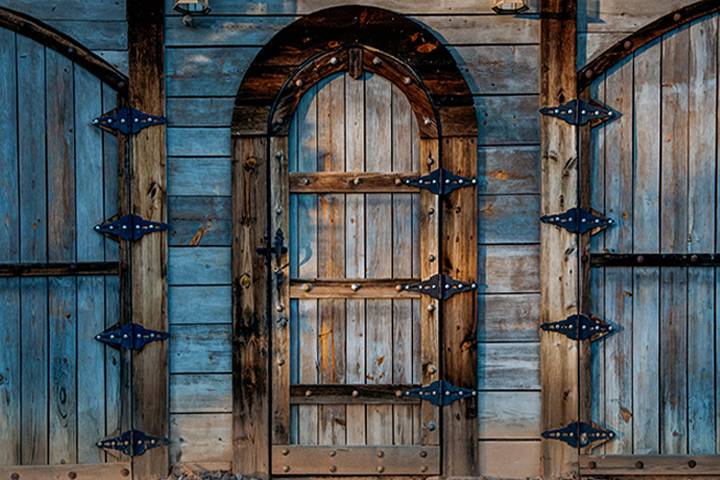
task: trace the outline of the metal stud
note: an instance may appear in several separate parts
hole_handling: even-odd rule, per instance
[[[380,458],[384,457],[384,452],[381,450],[380,449],[377,453],[377,457]]]
[[[379,66],[382,62],[382,60],[378,57],[377,56],[373,58],[372,63],[377,66],[378,64]]]
[[[290,452],[289,449],[283,449],[282,452],[283,455],[285,456],[289,455]]]
[[[332,58],[331,56],[329,63],[332,65],[336,65],[338,64],[338,60],[337,57],[333,56]]]
[[[302,80],[303,79],[298,79],[295,81],[295,85],[298,87],[302,87],[304,83]]]
[[[357,177],[353,179],[353,184],[355,185],[359,185],[361,182],[361,178]]]
[[[290,471],[290,467],[288,465],[284,465],[286,466],[283,466],[283,472],[287,473],[288,472]]]
[[[354,283],[351,285],[351,289],[353,292],[357,292],[361,287],[361,285],[356,283]]]
[[[378,466],[377,468],[377,472],[379,473],[383,473],[385,469],[383,466]]]
[[[409,85],[412,81],[412,80],[409,76],[405,76],[403,79],[403,83],[406,85]]]

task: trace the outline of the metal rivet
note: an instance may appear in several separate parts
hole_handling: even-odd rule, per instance
[[[312,396],[312,394],[311,390],[306,390],[305,392],[305,396],[308,397]]]
[[[424,120],[424,125],[426,125],[426,126],[431,124],[432,122],[432,121],[429,117],[425,117]]]
[[[430,303],[427,307],[427,309],[429,312],[433,312],[435,309],[436,308],[434,303]]]
[[[355,292],[359,290],[361,287],[361,285],[356,283],[355,283],[351,285],[351,290]]]
[[[305,185],[309,185],[310,183],[310,179],[308,178],[303,178],[301,181],[302,184]]]
[[[329,471],[332,473],[336,472],[337,468],[335,465],[331,465],[329,468]]]
[[[353,179],[353,184],[355,185],[359,185],[361,182],[361,178],[357,177]]]
[[[586,69],[585,76],[586,78],[590,78],[592,77],[594,73],[592,69],[588,69],[587,71]]]
[[[680,13],[676,13],[673,17],[673,20],[676,22],[680,21],[682,19],[682,15]]]
[[[409,85],[412,81],[412,80],[409,76],[405,76],[403,79],[403,83],[406,85]]]
[[[642,461],[638,461],[635,463],[635,467],[638,469],[643,469],[644,467],[644,463]]]
[[[130,475],[129,469],[125,468],[123,468],[120,473],[121,473],[121,476],[126,477]]]
[[[276,311],[279,312],[285,311],[284,310],[284,306],[282,305],[277,305],[276,307]]]
[[[430,215],[433,215],[435,213],[435,209],[434,208],[430,208],[428,211],[429,216]]]
[[[380,65],[382,62],[382,60],[378,57],[377,56],[373,58],[372,63],[375,65]]]
[[[428,368],[428,373],[431,374],[435,374],[437,372],[437,368],[433,365],[430,365]]]
[[[425,472],[428,470],[427,466],[423,466],[425,465],[421,466],[420,471],[424,473]]]
[[[19,473],[13,472],[10,477],[13,480],[18,480],[20,477]]]
[[[290,452],[289,449],[283,449],[282,452],[283,455],[285,456],[289,455]]]
[[[426,161],[427,164],[430,165],[434,164],[435,161],[434,160],[432,157],[433,156],[429,156],[427,160]]]
[[[77,473],[73,471],[70,471],[68,474],[68,478],[72,479],[76,479],[77,477]]]
[[[691,469],[696,467],[697,466],[697,462],[694,460],[690,460],[689,462],[688,460],[688,465]]]
[[[430,262],[434,262],[436,259],[435,255],[431,255],[433,254],[429,255],[428,259]]]
[[[644,262],[644,256],[640,255],[636,258],[636,262],[639,264],[645,263]]]
[[[331,457],[335,457],[337,453],[336,450],[332,450],[329,452],[329,456]]]
[[[384,452],[381,450],[377,452],[377,457],[380,458],[384,457]]]
[[[402,180],[400,178],[396,178],[394,182],[396,186],[402,185]]]
[[[287,472],[286,473],[290,471],[290,467],[286,465],[284,466],[283,467],[283,472]]]
[[[420,453],[420,457],[424,458],[427,457],[427,452],[423,450]]]
[[[304,292],[308,292],[312,290],[312,285],[308,283],[306,283],[302,285],[302,289]]]
[[[384,472],[385,468],[382,466],[378,466],[377,468],[377,472],[380,473]]]
[[[331,65],[335,65],[339,62],[338,61],[337,57],[333,57],[335,56],[331,57],[329,62],[330,62]]]
[[[356,398],[359,396],[359,391],[357,390],[353,390],[352,392],[352,396]]]
[[[395,287],[396,291],[402,291],[403,288],[402,285],[396,285]]]
[[[402,391],[400,390],[396,390],[395,392],[395,396],[399,398],[402,396]]]
[[[275,210],[275,213],[279,215],[283,213],[283,209],[281,207],[277,207]]]
[[[297,79],[295,82],[295,85],[298,87],[302,87],[304,83],[301,79]]]
[[[280,358],[277,362],[279,366],[283,366],[285,363],[285,359]]]
[[[589,469],[595,469],[597,466],[596,462],[594,461],[590,461],[588,465]]]
[[[632,41],[628,40],[624,42],[624,47],[625,49],[629,49],[632,48],[633,44]]]

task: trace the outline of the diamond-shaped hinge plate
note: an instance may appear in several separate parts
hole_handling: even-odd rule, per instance
[[[428,295],[433,298],[440,300],[444,300],[455,294],[473,290],[477,288],[477,284],[473,282],[463,282],[456,280],[449,276],[444,274],[440,275],[437,274],[422,282],[402,285],[401,289],[410,292],[416,292]]]
[[[413,389],[403,392],[404,397],[417,398],[427,401],[436,406],[445,406],[461,399],[475,397],[477,394],[475,390],[465,388],[457,387],[443,380],[438,380],[427,386]]]
[[[112,133],[117,131],[125,135],[135,135],[145,128],[166,123],[166,117],[148,114],[132,108],[125,107],[121,107],[94,119],[92,124]]]
[[[95,339],[103,343],[126,350],[140,351],[143,347],[149,343],[157,341],[163,341],[169,339],[169,333],[146,329],[140,325],[131,323],[122,325],[117,324],[96,335]]]
[[[573,233],[584,234],[591,231],[593,235],[615,224],[614,220],[608,218],[598,213],[585,209],[573,208],[563,213],[547,215],[541,217],[542,223],[551,224],[563,228]]]
[[[169,439],[162,437],[157,437],[148,435],[141,431],[135,430],[131,430],[123,433],[118,436],[106,438],[97,442],[96,446],[103,449],[116,450],[131,457],[143,455],[148,450],[169,444]]]
[[[136,215],[125,215],[115,220],[95,226],[94,229],[96,232],[129,241],[137,241],[145,235],[151,233],[159,232],[168,230],[169,226],[163,223],[150,221]]]
[[[575,448],[583,448],[601,442],[605,442],[615,438],[615,433],[611,431],[601,428],[596,425],[583,422],[574,422],[564,427],[549,430],[542,433],[542,438],[562,441]]]
[[[583,341],[587,340],[594,341],[601,339],[614,331],[614,326],[591,316],[582,314],[570,316],[564,320],[556,322],[548,322],[544,323],[539,327],[544,331],[562,334],[574,340],[578,340]]]
[[[469,187],[477,184],[477,179],[464,177],[456,175],[449,171],[443,168],[439,168],[425,176],[414,178],[409,178],[404,181],[405,185],[412,186],[427,190],[436,195],[445,195],[460,188]]]
[[[539,111],[544,115],[558,118],[572,125],[580,126],[592,122],[594,126],[612,119],[619,118],[621,114],[598,102],[593,100],[586,102],[580,99],[576,99],[555,107],[544,107]]]

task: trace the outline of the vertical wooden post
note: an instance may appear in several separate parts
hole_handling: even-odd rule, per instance
[[[164,50],[164,0],[127,0],[129,59],[129,106],[150,114],[165,115]],[[134,243],[131,248],[132,320],[148,329],[167,331],[167,233],[153,233]],[[143,130],[137,135],[130,138],[131,186],[131,212],[153,221],[167,222],[165,126],[154,126]],[[167,342],[153,342],[132,356],[132,408],[133,428],[158,436],[168,436],[168,371]],[[169,461],[167,448],[161,446],[133,459],[133,478],[145,480],[166,479],[168,471]]]
[[[541,18],[541,106],[559,105],[577,97],[576,64],[577,43],[576,38],[577,0],[542,0]],[[541,322],[562,320],[578,311],[578,279],[579,260],[577,235],[551,225],[542,224],[541,232]],[[543,430],[558,428],[577,420],[579,412],[578,383],[579,362],[578,342],[557,334],[541,332],[541,373]],[[541,214],[559,213],[577,206],[578,168],[576,127],[555,118],[543,117],[541,121],[542,183]],[[543,440],[544,476],[545,480],[577,478],[578,451],[558,440]]]

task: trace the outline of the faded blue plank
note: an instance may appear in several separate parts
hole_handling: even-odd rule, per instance
[[[103,17],[102,21],[74,20],[53,20],[48,23],[55,28],[74,39],[85,47],[91,50],[127,50],[127,23],[124,21],[110,21]]]
[[[128,76],[129,68],[129,63],[128,54],[126,51],[104,50],[97,50],[93,52],[102,58],[111,65],[124,74]]]
[[[513,96],[481,96],[475,97],[475,105],[479,130],[478,139],[478,146],[491,145],[536,145],[540,143],[540,115],[538,114],[539,100],[536,95],[517,95]]]
[[[191,157],[202,156],[229,157],[231,154],[231,137],[229,128],[167,128],[167,147],[169,156]]]
[[[479,295],[478,308],[478,341],[539,341],[538,330],[540,315],[540,294],[501,294],[499,295]]]
[[[231,281],[231,249],[226,247],[198,247],[194,248],[178,247],[170,247],[169,252],[168,285],[229,285]]]
[[[235,96],[229,96],[227,97],[199,98],[200,97],[171,97],[167,99],[167,111],[168,125],[171,127],[222,127],[231,128]]]
[[[232,323],[232,292],[230,286],[174,286],[169,288],[168,297],[169,320],[171,324],[223,323]]]
[[[534,293],[540,291],[539,260],[539,246],[533,245],[488,245],[479,247],[478,254],[479,258],[478,293]]]
[[[231,197],[227,196],[221,197],[177,197],[171,196],[168,200],[168,212],[170,227],[169,241],[171,246],[230,246],[232,233],[231,216]]]
[[[539,89],[539,70],[538,66],[539,56],[539,47],[535,45],[484,45],[483,47],[471,46],[456,46],[450,49],[473,94],[537,94]]]
[[[242,16],[224,17],[213,15],[211,16],[194,18],[192,28],[188,28],[178,19],[167,19],[165,32],[166,46],[195,46],[199,45],[208,46],[264,46],[277,32],[294,21],[299,17],[285,16]]]
[[[539,148],[535,147],[487,147],[478,149],[478,194],[540,194],[540,162],[541,158]]]
[[[0,465],[20,464],[21,456],[21,369],[20,348],[17,342],[21,331],[20,320],[20,298],[17,278],[1,278],[0,283],[0,345],[0,401],[0,455]]]
[[[540,362],[539,354],[540,348],[539,343],[478,343],[478,390],[540,390],[539,370]]]
[[[231,161],[230,157],[194,158],[187,158],[169,157],[168,162],[168,194],[172,196],[231,196]]]
[[[90,6],[87,1],[81,0],[3,0],[2,5],[40,19],[47,20],[76,20],[81,19],[90,21],[125,20],[125,0],[94,0]]]
[[[243,76],[260,49],[255,46],[245,48],[170,48],[166,50],[166,62],[167,96],[235,96],[239,89]]]
[[[120,190],[119,179],[119,150],[118,137],[103,130],[102,135],[103,163],[103,181],[104,189],[103,210],[102,219],[107,219],[119,213],[119,194]],[[107,85],[103,85],[102,90],[102,112],[109,112],[117,106],[117,93]],[[104,237],[105,260],[111,261],[119,259],[119,243],[109,238]]]
[[[169,359],[170,373],[228,373],[232,371],[231,325],[223,324],[219,325],[175,325],[170,328]]]
[[[540,199],[538,195],[505,195],[495,196],[483,195],[479,197],[478,222],[478,241],[482,244],[512,243],[516,244],[531,243],[540,243],[540,224],[538,220],[540,216]]]
[[[105,435],[108,435],[122,428],[121,356],[120,350],[105,345],[104,349],[106,370],[105,375],[105,408],[106,412],[105,425]],[[108,328],[119,322],[120,290],[120,281],[118,276],[105,277],[105,323],[104,328]],[[107,458],[112,461],[113,457],[108,454]]]
[[[7,262],[16,262],[19,256],[18,217],[18,151],[17,138],[16,67],[15,34],[6,30],[0,30],[0,42],[4,46],[0,52],[0,101],[3,107],[0,111],[0,136],[3,140],[0,144],[0,169],[3,173],[0,177],[0,243],[3,247],[0,251],[0,261]]]

